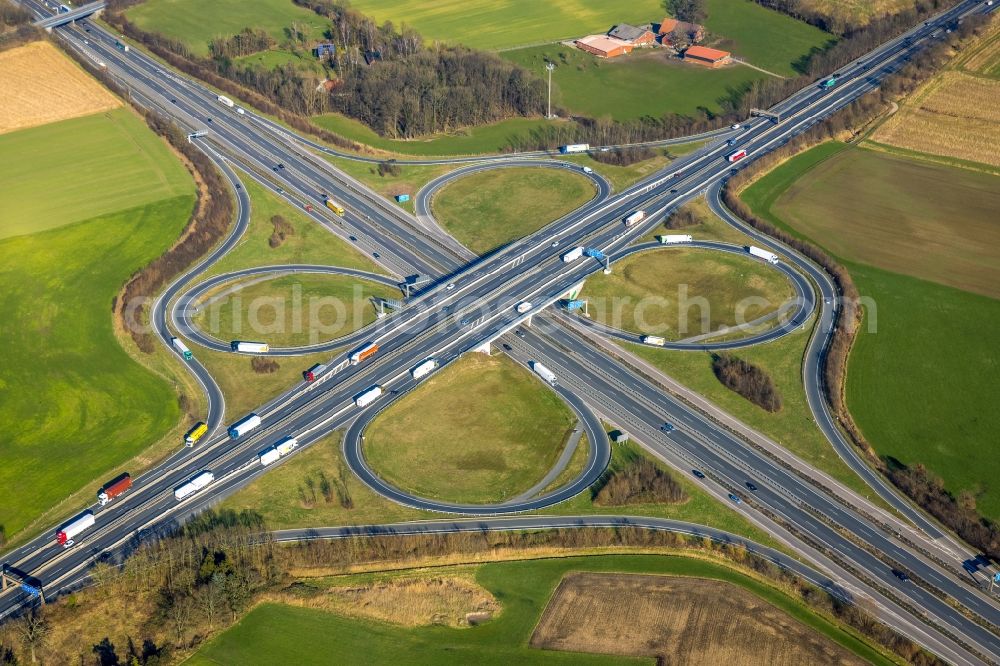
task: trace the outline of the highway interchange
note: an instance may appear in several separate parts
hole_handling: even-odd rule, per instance
[[[559,254],[576,244],[599,248],[612,257],[649,232],[677,205],[707,191],[710,204],[729,222],[743,228],[718,202],[718,187],[733,167],[723,159],[731,150],[722,140],[673,163],[668,169],[610,197],[607,191],[576,212],[487,256],[474,259],[435,225],[413,218],[308,152],[309,143],[249,112],[244,118],[220,108],[212,91],[177,74],[135,49],[126,55],[114,47],[114,38],[89,20],[54,31],[71,48],[101,63],[144,105],[160,110],[191,130],[209,128],[209,135],[197,141],[232,183],[239,214],[228,240],[168,288],[153,310],[155,330],[166,341],[179,320],[170,310],[203,271],[235,245],[246,229],[250,204],[237,172],[258,180],[297,205],[314,204],[311,217],[345,240],[352,236],[396,279],[416,274],[430,279],[403,309],[366,330],[366,339],[378,339],[382,351],[368,363],[330,372],[313,384],[297,385],[258,409],[265,426],[235,442],[217,435],[198,447],[180,451],[136,479],[133,491],[97,512],[98,522],[74,549],[57,549],[49,532],[6,555],[3,560],[40,579],[50,593],[81,580],[93,558],[133,546],[144,534],[163,530],[263,474],[255,453],[282,435],[295,434],[303,448],[338,428],[348,428],[344,451],[349,464],[369,486],[397,502],[424,509],[485,516],[541,508],[585,488],[607,449],[591,437],[591,464],[579,478],[552,494],[518,506],[442,506],[388,486],[366,467],[357,442],[372,416],[415,386],[408,370],[430,356],[445,364],[490,341],[503,342],[517,361],[541,361],[556,372],[560,394],[576,408],[587,428],[601,430],[597,415],[623,428],[655,454],[685,473],[696,467],[706,472],[705,489],[723,501],[733,491],[744,497],[736,509],[826,573],[825,587],[870,600],[879,617],[951,663],[1000,662],[1000,614],[995,601],[961,567],[975,554],[940,531],[867,468],[837,430],[822,397],[820,357],[835,322],[836,290],[823,271],[790,249],[751,231],[759,245],[775,250],[807,291],[802,315],[818,318],[803,371],[810,405],[824,434],[870,485],[919,529],[884,511],[787,453],[761,445],[664,388],[664,380],[639,367],[624,351],[613,352],[591,340],[594,333],[558,314],[537,313],[530,328],[512,306],[521,300],[547,306],[601,267],[594,261],[562,262]],[[831,91],[808,87],[775,107],[783,120],[755,119],[733,136],[753,157],[775,148],[876,86],[939,27],[963,14],[986,9],[982,3],[964,2],[909,33],[910,44],[899,37],[838,72],[840,83]],[[189,365],[209,395],[208,423],[215,433],[224,416],[224,399],[207,370],[196,361]],[[178,503],[171,489],[202,469],[212,469],[218,480],[204,492]],[[352,397],[376,383],[394,392],[359,414]],[[25,597],[16,590],[0,595],[0,615],[15,610]],[[335,218],[320,204],[328,193],[348,209],[344,218]],[[647,220],[626,231],[620,219],[639,207],[647,211]],[[507,517],[482,517],[479,525],[518,529]],[[532,527],[556,526],[572,518],[532,517]],[[890,571],[900,565],[914,580],[902,583]],[[744,492],[748,478],[760,487],[754,494]],[[660,429],[665,420],[676,426],[671,433]],[[520,326],[524,337],[508,334]],[[339,354],[330,365],[343,365]]]

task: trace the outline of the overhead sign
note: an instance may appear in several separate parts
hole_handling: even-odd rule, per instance
[[[36,597],[40,595],[41,591],[40,589],[27,583],[21,583],[21,589],[30,594]]]

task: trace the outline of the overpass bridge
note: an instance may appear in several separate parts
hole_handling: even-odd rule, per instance
[[[105,8],[107,3],[102,0],[98,0],[67,11],[59,11],[54,15],[36,21],[34,25],[47,30],[61,26],[79,19],[87,17]]]

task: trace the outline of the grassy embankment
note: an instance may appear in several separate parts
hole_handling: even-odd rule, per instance
[[[209,641],[190,661],[195,664],[232,664],[280,660],[307,661],[318,652],[334,651],[344,659],[382,662],[395,661],[404,653],[408,663],[504,664],[515,663],[649,663],[644,659],[534,649],[528,643],[552,595],[566,575],[575,572],[655,574],[721,581],[736,586],[740,594],[751,594],[771,612],[783,613],[807,633],[830,640],[866,661],[880,664],[893,663],[850,632],[817,614],[779,590],[718,562],[681,556],[609,555],[484,564],[473,568],[476,582],[485,587],[502,606],[500,613],[484,625],[470,628],[439,626],[403,627],[386,622],[350,618],[327,612],[270,603],[256,608],[232,629]],[[376,574],[331,580],[317,579],[317,585],[363,585],[392,579]],[[468,575],[469,566],[435,571],[435,575]],[[418,572],[402,572],[403,576],[423,575]]]
[[[923,463],[954,492],[967,488],[975,493],[979,507],[988,517],[1000,516],[1000,469],[991,456],[982,456],[982,444],[1000,429],[998,414],[991,404],[999,358],[989,333],[1000,325],[997,268],[1000,264],[995,213],[1000,205],[1000,178],[956,168],[825,143],[787,162],[746,191],[743,198],[759,213],[830,250],[847,265],[863,297],[871,298],[874,306],[866,306],[866,319],[850,359],[847,387],[848,406],[865,435],[878,452],[908,464]]]
[[[595,191],[590,181],[581,174],[565,170],[514,167],[471,174],[451,182],[438,191],[433,200],[433,215],[447,231],[474,252],[482,254],[509,242],[525,236],[579,207],[594,197]]]
[[[131,111],[120,109],[0,136],[0,211],[0,253],[6,258],[0,272],[0,309],[5,313],[5,360],[0,375],[5,398],[0,404],[0,419],[6,426],[0,450],[6,463],[0,475],[0,523],[10,537],[85,484],[97,488],[107,475],[174,429],[180,414],[171,382],[149,372],[124,352],[113,327],[110,304],[127,277],[171,246],[186,223],[194,202],[194,185],[181,164]]]

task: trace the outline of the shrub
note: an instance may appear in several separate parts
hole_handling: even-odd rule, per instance
[[[256,356],[251,359],[250,365],[253,371],[258,374],[271,374],[278,370],[280,367],[279,363],[273,359],[265,357]]]
[[[762,369],[744,360],[725,354],[713,356],[713,372],[723,385],[745,398],[754,404],[770,412],[778,412],[782,407],[782,399],[771,377]]]
[[[681,503],[687,500],[688,496],[683,489],[670,474],[645,457],[637,457],[622,468],[611,472],[606,478],[594,498],[595,504],[606,506],[622,506],[632,504],[660,503],[671,504]]]

